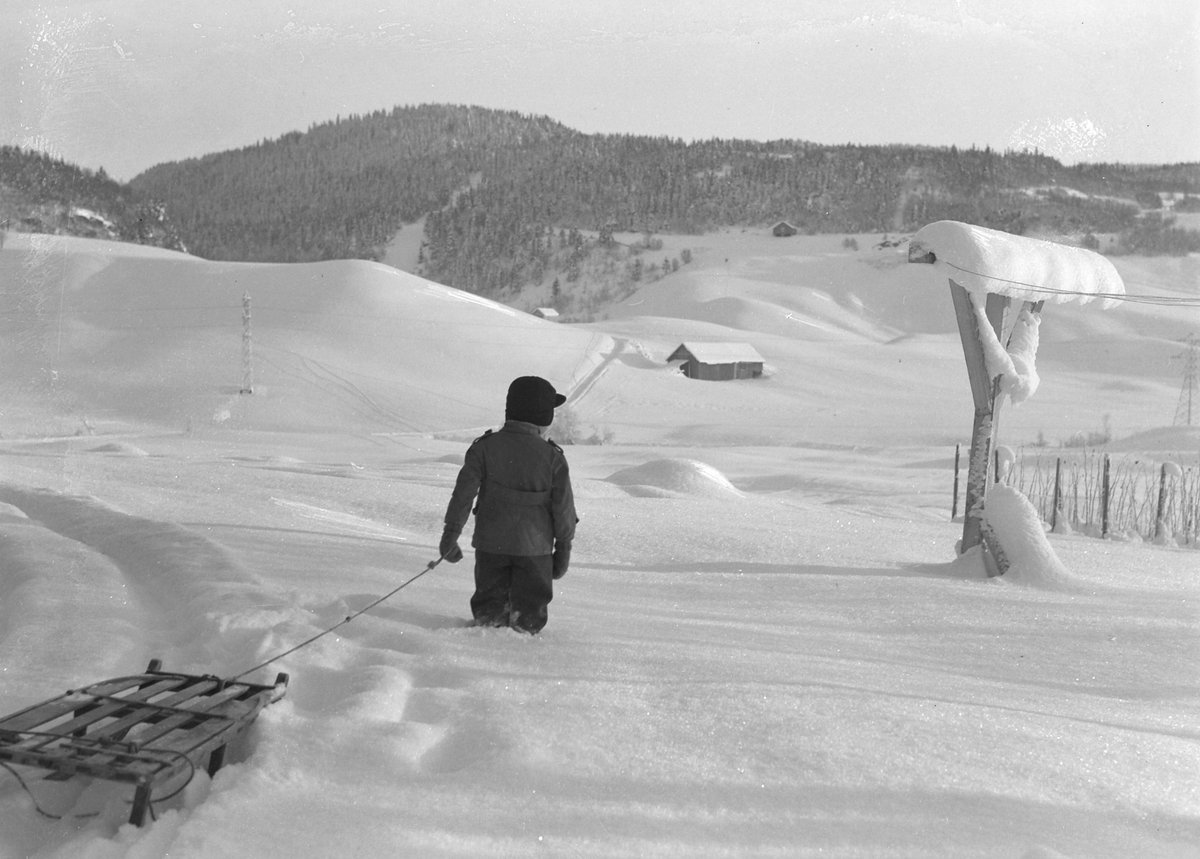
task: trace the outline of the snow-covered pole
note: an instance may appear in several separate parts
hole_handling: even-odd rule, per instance
[[[251,298],[248,292],[244,294],[242,303],[243,311],[242,364],[242,383],[239,393],[245,395],[253,394],[252,347],[251,316]]]
[[[921,228],[909,241],[908,262],[934,265],[948,276],[975,404],[975,415],[968,469],[962,553],[983,543],[985,564],[992,560],[1003,574],[1004,562],[985,519],[981,519],[996,432],[996,408],[1002,395],[1016,405],[1033,395],[1040,381],[1035,367],[1041,307],[1045,300],[1088,302],[1099,298],[1103,307],[1114,306],[1124,293],[1124,284],[1110,261],[1093,251],[1025,237],[955,221],[938,221]],[[1014,299],[1021,303],[1019,311],[1010,315]]]
[[[989,373],[977,315],[970,295],[966,289],[952,279],[949,282],[974,403],[974,418],[969,452],[964,504],[964,527],[960,551],[965,552],[984,541],[980,508],[986,495],[993,458],[999,379],[993,379]],[[985,317],[998,339],[1002,336],[1011,302],[1010,297],[991,293],[986,298]]]

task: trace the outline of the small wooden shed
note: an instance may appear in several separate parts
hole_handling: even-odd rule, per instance
[[[560,314],[555,309],[546,307],[539,307],[532,312],[534,316],[552,321],[558,321]]]
[[[773,235],[777,237],[788,237],[796,235],[799,231],[796,227],[785,220],[777,222],[772,229]]]
[[[668,358],[669,362],[682,361],[682,373],[689,378],[705,380],[728,380],[756,378],[763,374],[763,359],[751,345],[742,343],[714,342],[686,343],[680,345]]]

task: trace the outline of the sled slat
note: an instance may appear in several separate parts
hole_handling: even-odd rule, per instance
[[[57,698],[30,707],[0,719],[0,731],[31,731],[48,726],[58,720],[94,703],[97,696],[114,696],[119,692],[157,678],[146,675],[141,675],[102,683],[80,690],[72,690]],[[149,697],[171,687],[170,682],[160,682],[139,690],[122,699],[131,702]]]
[[[34,707],[0,721],[0,732],[39,732],[59,735],[85,731],[89,725],[140,703],[144,700],[171,688],[172,684],[168,681],[153,684],[119,699],[94,697],[90,689],[69,692],[59,698]],[[46,738],[28,737],[22,744],[35,746]],[[58,721],[73,715],[66,723]]]
[[[191,713],[174,713],[165,717],[161,721],[149,725],[137,735],[136,739],[141,743],[148,743],[173,732],[192,721],[220,719],[233,720],[254,716],[261,707],[254,708],[252,713],[250,706],[244,706],[240,715],[235,705],[242,702],[228,700],[238,694],[244,693],[246,689],[242,687],[241,693],[234,689],[227,689],[203,702],[199,702],[189,709]]]
[[[164,710],[184,707],[186,703],[200,697],[219,685],[215,679],[198,684],[194,684],[181,691],[155,701],[150,705],[138,708],[132,713],[89,734],[88,737],[122,737],[129,729],[153,716],[159,716]]]

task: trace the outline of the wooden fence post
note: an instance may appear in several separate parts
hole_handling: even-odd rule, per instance
[[[1054,531],[1057,526],[1057,519],[1060,502],[1061,480],[1061,457],[1056,457],[1056,463],[1054,485],[1052,500],[1051,531]]]
[[[1166,492],[1167,470],[1165,461],[1160,468],[1160,481],[1156,513],[1156,519],[1154,531],[1154,535],[1156,539],[1162,537],[1163,524],[1163,518],[1165,510]]]
[[[960,444],[956,444],[955,451],[952,510],[951,517],[952,521],[957,518],[958,506],[960,463]]]
[[[1101,501],[1102,539],[1107,538],[1109,530],[1109,507],[1110,485],[1110,457],[1105,453],[1103,465]]]

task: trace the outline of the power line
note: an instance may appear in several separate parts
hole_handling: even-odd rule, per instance
[[[1091,299],[1102,299],[1154,305],[1200,307],[1200,298],[1161,296],[1133,295],[1125,293],[1086,292],[1056,288],[973,271],[938,257],[937,261],[966,274],[1013,285],[1041,294],[1070,296]]]

